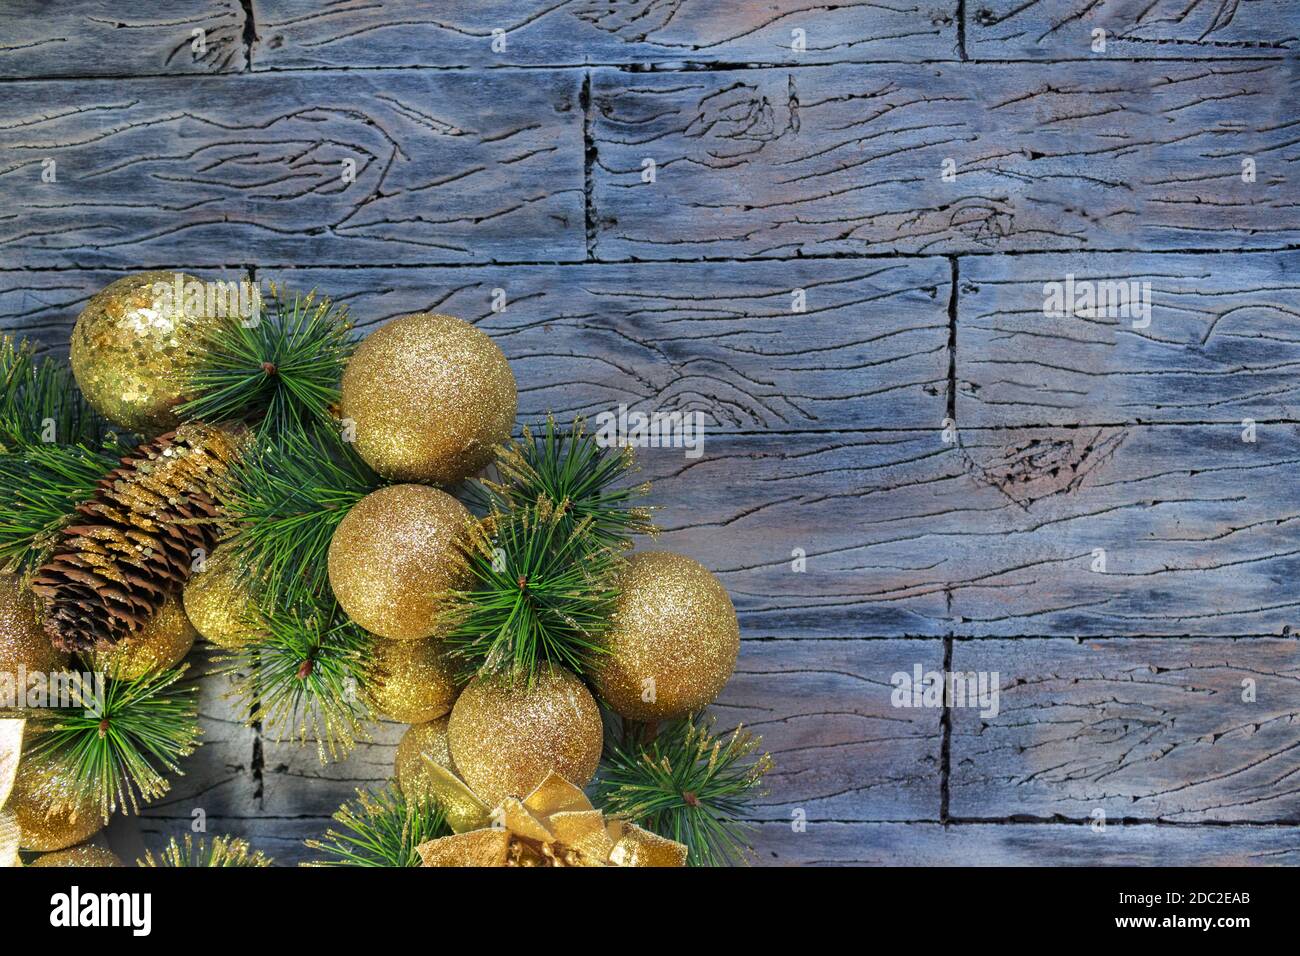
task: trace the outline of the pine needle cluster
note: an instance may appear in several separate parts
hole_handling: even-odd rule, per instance
[[[321,840],[308,840],[305,845],[323,855],[307,866],[418,867],[422,862],[416,849],[424,842],[452,834],[442,807],[430,796],[407,798],[396,785],[391,784],[376,792],[357,791],[357,798],[341,806],[332,817],[342,829],[330,828]]]
[[[236,420],[260,424],[260,430],[273,434],[312,423],[328,423],[338,398],[342,371],[355,346],[346,307],[311,292],[304,296],[271,285],[266,306],[253,318],[233,316],[208,328],[200,345],[200,359],[186,381],[186,393],[195,396],[177,409],[181,418],[215,423]]]
[[[71,799],[76,803],[95,803],[106,821],[117,810],[139,813],[139,804],[159,798],[171,788],[166,774],[179,772],[179,760],[195,751],[200,732],[195,684],[180,683],[187,667],[150,672],[133,680],[104,679],[102,686],[78,672],[67,672],[68,689],[75,706],[42,713],[29,720],[29,731],[33,739],[27,756],[50,768],[47,785],[37,789],[52,805]]]
[[[273,865],[273,860],[260,851],[253,851],[246,840],[229,836],[216,836],[209,840],[202,837],[195,839],[187,833],[182,842],[173,837],[156,859],[151,851],[146,851],[145,858],[137,860],[138,867],[208,868],[251,867],[268,867]]]
[[[621,815],[654,832],[687,845],[690,866],[731,866],[747,859],[750,824],[743,822],[759,792],[761,778],[773,766],[769,754],[752,759],[762,740],[738,726],[730,735],[714,736],[711,724],[692,717],[662,726],[654,742],[628,746],[611,743],[597,785],[599,802],[607,813]]]

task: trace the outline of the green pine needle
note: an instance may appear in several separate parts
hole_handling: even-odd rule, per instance
[[[326,556],[335,529],[355,503],[382,485],[382,481],[361,459],[333,426],[308,424],[289,427],[273,441],[263,436],[257,447],[231,468],[232,490],[225,510],[235,526],[233,548],[263,607],[315,607],[329,592]]]
[[[488,507],[501,511],[537,506],[540,501],[568,502],[565,519],[573,526],[583,525],[585,534],[595,546],[619,549],[630,547],[632,534],[656,534],[648,508],[634,503],[649,493],[650,484],[614,487],[636,470],[634,451],[630,448],[614,449],[600,446],[595,437],[587,433],[583,419],[577,419],[570,428],[558,428],[553,418],[548,418],[543,432],[536,436],[525,426],[520,440],[513,440],[499,451],[496,466],[500,481],[480,481],[477,486]]]
[[[227,658],[221,670],[235,677],[235,695],[249,724],[260,719],[269,736],[277,740],[315,741],[321,763],[344,757],[367,735],[362,721],[369,715],[362,701],[362,690],[370,668],[372,637],[344,616],[331,599],[314,608],[290,607],[262,611],[263,627],[256,638]]]
[[[78,802],[96,802],[105,821],[118,809],[138,813],[140,804],[163,796],[171,787],[165,773],[179,773],[179,760],[198,748],[199,726],[195,684],[178,685],[187,667],[182,667],[152,672],[133,680],[104,679],[101,695],[94,682],[75,672],[68,672],[68,689],[77,706],[36,717],[30,731],[35,735],[30,756],[52,767],[51,787],[70,785]],[[46,795],[55,803],[70,795],[50,790]]]
[[[375,793],[358,790],[356,800],[343,804],[332,817],[344,830],[329,829],[322,840],[307,840],[306,846],[323,854],[323,858],[305,865],[315,866],[418,867],[422,862],[416,850],[422,843],[452,834],[441,806],[430,796],[407,799],[397,786],[391,784]]]
[[[186,834],[182,843],[173,836],[156,859],[151,851],[146,851],[145,858],[137,860],[137,866],[146,867],[224,868],[229,867],[268,867],[273,865],[273,861],[260,851],[252,851],[246,840],[229,836],[215,836],[210,841],[202,837],[195,840],[190,834]]]
[[[70,369],[64,362],[48,356],[37,359],[34,346],[27,339],[17,343],[8,335],[0,337],[0,450],[14,452],[26,446],[55,444],[99,446],[109,434],[109,424],[87,404],[77,388]]]
[[[593,519],[589,517],[575,525],[571,522],[566,501],[554,506],[545,498],[508,514],[494,513],[472,531],[466,554],[474,583],[456,594],[449,616],[459,621],[443,640],[451,654],[479,673],[531,678],[544,664],[557,664],[580,674],[590,669],[594,657],[605,652],[603,637],[616,595],[615,582],[618,558],[610,548],[593,546],[588,533]]]
[[[725,866],[744,861],[748,855],[748,832],[753,826],[743,822],[763,776],[773,766],[769,754],[750,761],[762,740],[739,727],[727,737],[712,735],[712,725],[693,717],[662,726],[656,739],[648,745],[611,745],[599,779],[597,803],[609,814],[624,816],[654,832],[687,845],[689,864],[695,866]]]
[[[269,306],[254,323],[235,315],[213,326],[201,343],[201,361],[187,379],[186,393],[196,396],[176,409],[182,418],[212,423],[235,420],[263,423],[263,429],[273,434],[311,421],[329,422],[332,406],[338,401],[341,374],[354,347],[346,308],[312,292],[304,296],[271,286]]]

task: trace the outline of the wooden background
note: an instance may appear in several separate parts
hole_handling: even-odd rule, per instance
[[[702,411],[711,425],[701,459],[670,450],[646,454],[668,546],[718,571],[741,612],[744,640],[736,675],[714,710],[761,732],[777,763],[755,821],[758,863],[1300,863],[1300,657],[1296,639],[1300,460],[1300,102],[1296,0],[903,0],[897,3],[710,0],[176,0],[163,4],[8,0],[0,6],[0,324],[62,351],[81,304],[116,275],[146,268],[182,268],[209,278],[247,275],[325,290],[348,303],[364,328],[416,309],[455,312],[490,332],[512,360],[525,418],[617,408]],[[204,685],[206,745],[142,825],[146,844],[188,829],[194,811],[291,864],[342,799],[391,773],[396,724],[337,766],[235,722],[214,681]],[[970,708],[895,709],[889,677],[916,666],[999,673],[1001,713],[985,720]],[[1042,284],[1066,277],[1150,281],[1153,321],[1042,316]]]

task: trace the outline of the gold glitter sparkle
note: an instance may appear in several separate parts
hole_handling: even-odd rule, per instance
[[[68,849],[44,854],[28,865],[34,867],[121,867],[125,865],[119,857],[109,849],[93,845],[79,845]]]
[[[448,729],[451,756],[464,782],[492,807],[508,797],[523,797],[532,792],[552,771],[581,788],[593,778],[602,752],[603,730],[598,708],[592,695],[578,678],[562,668],[547,666],[535,675],[532,687],[499,679],[477,678],[468,685],[453,708]]]
[[[431,313],[416,313],[395,319],[365,338],[348,364],[341,381],[341,417],[355,421],[356,451],[380,474],[391,479],[454,484],[478,472],[492,460],[495,447],[509,439],[517,408],[516,382],[504,355],[488,336],[459,318]]]
[[[468,567],[456,543],[471,519],[469,511],[456,499],[442,491],[422,485],[406,484],[383,487],[360,500],[338,525],[330,544],[327,561],[330,584],[339,603],[355,624],[376,635],[395,640],[413,640],[431,637],[449,627],[447,592],[468,585]]]
[[[436,719],[412,725],[404,734],[397,747],[395,759],[395,774],[403,794],[410,800],[435,794],[433,779],[423,755],[428,754],[439,766],[455,773],[454,765],[451,759],[447,731],[449,719],[446,715]]]
[[[60,850],[85,841],[102,828],[103,820],[93,800],[74,803],[63,797],[52,799],[50,793],[68,794],[75,791],[70,782],[56,779],[56,772],[45,761],[24,757],[19,767],[18,776],[5,809],[15,814],[21,834],[20,845],[23,849],[44,852]]]
[[[607,704],[623,717],[640,721],[663,720],[684,716],[703,708],[718,695],[733,671],[739,649],[739,629],[735,610],[724,588],[708,570],[688,557],[661,551],[647,551],[631,555],[618,578],[619,595],[605,639],[608,652],[594,661],[592,679]]]
[[[199,360],[199,344],[205,326],[216,320],[209,316],[186,316],[183,301],[170,296],[160,299],[154,288],[159,283],[174,285],[178,274],[170,271],[157,271],[128,275],[110,284],[90,300],[78,318],[71,337],[71,365],[79,387],[91,405],[113,423],[145,434],[173,427],[178,423],[172,408],[181,401],[185,377]],[[179,273],[182,284],[200,282],[195,277]]]
[[[422,723],[445,715],[451,708],[457,693],[453,669],[437,639],[416,641],[381,641],[375,643],[373,655],[374,672],[368,686],[371,702],[381,714],[403,723]]]
[[[69,664],[69,656],[55,649],[50,639],[39,626],[35,598],[24,588],[18,576],[0,573],[0,674],[16,675],[20,665],[29,673],[36,672],[47,673],[62,670]]]
[[[257,617],[247,578],[241,571],[230,546],[218,546],[208,557],[203,571],[195,573],[185,585],[183,596],[185,611],[195,629],[208,641],[224,649],[237,649],[248,643],[258,630]]]
[[[170,595],[160,610],[137,631],[127,635],[109,650],[95,654],[95,665],[119,680],[134,680],[152,671],[174,667],[182,661],[194,644],[197,634],[186,614],[178,595]]]

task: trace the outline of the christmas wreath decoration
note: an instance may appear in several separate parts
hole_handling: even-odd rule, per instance
[[[515,433],[516,383],[505,356],[486,334],[455,317],[423,313],[398,317],[357,343],[344,305],[275,288],[237,310],[215,306],[210,286],[182,273],[150,272],[120,278],[91,299],[73,329],[69,366],[6,337],[0,348],[0,680],[9,679],[8,719],[0,720],[0,866],[26,859],[36,865],[118,865],[117,857],[88,841],[110,817],[160,797],[200,740],[195,691],[185,660],[199,636],[214,647],[245,718],[276,738],[315,744],[321,761],[345,758],[376,716],[408,723],[390,783],[339,808],[335,827],[309,843],[319,865],[720,865],[745,859],[749,811],[771,761],[743,728],[718,737],[701,715],[735,668],[740,632],[730,599],[713,574],[683,554],[633,550],[635,538],[656,533],[631,448],[607,447],[583,426],[548,419]],[[194,840],[187,834],[141,866],[265,866],[272,861],[235,837]],[[35,674],[54,675],[60,699],[32,700]]]

